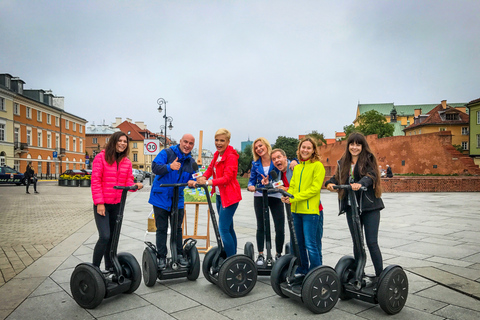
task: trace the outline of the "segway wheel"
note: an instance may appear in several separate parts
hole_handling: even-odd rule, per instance
[[[92,265],[84,264],[80,264],[73,271],[70,281],[70,287],[72,295],[77,304],[86,309],[94,309],[101,303],[105,296],[106,288],[104,280],[99,269]]]
[[[244,255],[236,255],[230,257],[226,260],[224,262],[220,269],[218,277],[220,288],[228,295],[233,298],[242,297],[249,293],[255,286],[257,279],[257,269],[253,260]]]
[[[283,256],[282,256],[277,260],[272,269],[270,279],[271,285],[276,294],[280,296],[286,298],[288,297],[281,291],[281,283],[285,282],[286,280],[288,269],[291,261],[295,256],[288,254]]]
[[[333,268],[326,266],[322,266],[313,270],[307,274],[302,286],[302,300],[309,310],[317,314],[325,313],[331,310],[336,304],[339,298],[340,288],[341,287],[338,276]]]
[[[351,256],[343,256],[338,262],[335,267],[335,270],[339,278],[340,282],[340,291],[339,298],[342,300],[347,300],[352,299],[348,296],[347,296],[344,290],[344,283],[348,283],[355,271],[353,270],[355,262],[355,259]]]
[[[254,246],[251,242],[247,242],[244,247],[244,254],[249,257],[253,260],[254,260]]]
[[[197,247],[193,246],[186,255],[189,263],[189,268],[187,276],[187,279],[192,281],[197,279],[199,275],[200,271],[200,258]]]
[[[408,294],[408,280],[407,276],[404,271],[401,267],[397,266],[388,271],[382,279],[379,285],[377,298],[380,306],[387,314],[392,315],[400,312],[403,308],[406,302]]]
[[[131,254],[126,252],[118,253],[118,259],[120,264],[122,268],[122,273],[125,278],[131,280],[131,284],[130,289],[124,292],[128,294],[136,291],[140,285],[142,276],[142,271],[140,266],[138,262],[135,257]]]
[[[157,273],[158,267],[156,255],[154,251],[149,247],[146,247],[143,253],[142,260],[142,265],[143,271],[142,269],[144,283],[147,287],[151,287],[155,285],[157,277]]]
[[[211,270],[215,254],[218,249],[218,247],[213,247],[205,254],[202,266],[202,271],[205,278],[207,280],[211,283],[214,283],[212,279]]]

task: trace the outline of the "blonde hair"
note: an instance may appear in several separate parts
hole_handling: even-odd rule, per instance
[[[260,137],[256,139],[252,145],[252,152],[254,160],[255,161],[257,161],[259,158],[255,151],[255,144],[259,141],[263,143],[266,147],[267,149],[267,153],[270,157],[272,149],[270,144],[267,139],[263,138],[264,137]]]
[[[228,131],[228,130],[224,128],[221,128],[216,131],[215,136],[216,138],[219,135],[224,135],[226,136],[229,141],[231,137],[231,135],[230,131]]]
[[[311,157],[310,158],[311,162],[320,161],[320,156],[318,152],[318,148],[317,144],[316,139],[313,138],[309,136],[305,136],[307,137],[302,138],[299,143],[298,145],[297,152],[297,156],[300,161],[301,159],[300,150],[301,146],[303,143],[308,141],[308,142],[312,143],[313,149],[313,153]]]

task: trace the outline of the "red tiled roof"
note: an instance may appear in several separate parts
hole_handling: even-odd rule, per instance
[[[427,113],[428,116],[423,122],[416,124],[415,123],[405,128],[404,130],[410,129],[423,126],[436,125],[464,125],[469,123],[469,116],[465,113],[455,108],[453,108],[447,105],[447,109],[443,109],[442,104],[437,105],[437,106]],[[457,113],[459,116],[459,120],[443,120],[440,115],[442,113]]]
[[[136,141],[142,141],[145,139],[143,135],[140,132],[144,131],[135,124],[127,121],[125,121],[116,127],[118,128],[128,136],[131,140]]]
[[[480,98],[473,100],[468,103],[467,106],[473,104],[480,102]]]

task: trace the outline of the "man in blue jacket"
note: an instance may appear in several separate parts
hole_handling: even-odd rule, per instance
[[[161,184],[188,183],[189,187],[194,187],[195,182],[192,177],[194,173],[193,163],[196,161],[191,157],[191,151],[194,146],[195,140],[192,134],[185,134],[181,139],[179,144],[163,150],[157,155],[152,164],[152,172],[156,175],[151,190],[149,201],[153,206],[156,228],[156,243],[160,269],[165,269],[166,265],[167,248],[166,244],[167,238],[168,220],[171,219],[173,196],[173,187],[160,187]],[[179,187],[178,212],[178,226],[176,231],[172,229],[172,233],[177,231],[177,251],[178,263],[183,266],[187,266],[189,262],[183,257],[182,242],[182,224],[184,216],[184,198],[183,194],[184,187]]]

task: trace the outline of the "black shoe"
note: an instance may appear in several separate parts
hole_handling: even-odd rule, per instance
[[[279,259],[282,255],[279,253],[277,253],[275,257],[275,261]]]
[[[260,254],[257,259],[256,261],[256,265],[259,266],[263,266],[265,263],[265,259],[263,255],[264,254]]]
[[[26,193],[26,194],[30,194],[27,190]]]
[[[177,254],[177,259],[179,264],[183,267],[187,267],[188,265],[188,261],[183,257],[184,256],[179,254],[178,256]]]
[[[35,194],[38,194],[40,192],[34,191]]]
[[[166,258],[159,258],[159,263],[158,265],[159,269],[164,270],[166,267]]]

